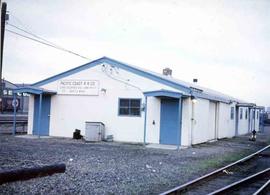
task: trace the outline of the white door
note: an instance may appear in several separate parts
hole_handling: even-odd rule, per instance
[[[209,108],[209,114],[208,125],[209,131],[208,129],[209,135],[209,140],[212,140],[217,138],[216,127],[216,103],[210,101]]]

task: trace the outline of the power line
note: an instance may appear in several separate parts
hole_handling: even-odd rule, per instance
[[[50,44],[62,49],[64,49],[64,48],[53,43],[35,34],[31,32],[16,26],[8,22],[7,23],[8,25],[17,29],[32,36],[44,41],[49,43]]]
[[[8,22],[7,24],[10,26],[11,26],[19,30],[32,36],[48,43],[62,50],[71,51],[69,50],[64,48],[56,44],[41,37],[35,34],[29,30],[28,31],[19,27]]]
[[[39,36],[35,35],[32,33],[28,32],[25,30],[22,29],[20,30],[31,35],[37,38],[39,38],[37,39],[33,38],[19,33],[9,29],[6,29],[7,32],[18,35],[19,36],[23,37],[30,40],[43,44],[47,46],[52,47],[59,50],[64,51],[68,53],[72,54],[85,59],[90,60],[89,58],[81,55],[72,51],[56,45],[57,44],[55,44],[51,42],[46,40],[47,39],[42,38]],[[15,27],[15,28],[20,29],[19,27]],[[38,40],[39,39],[43,40],[42,41]],[[13,26],[15,26],[14,24]]]
[[[15,25],[10,23],[11,22],[6,22],[6,24],[19,30],[32,36],[42,40],[51,44],[55,46],[63,49],[66,49],[58,45],[54,44],[54,43],[47,40],[46,39],[39,36],[35,34],[34,34],[32,30],[30,30],[30,28],[24,24],[23,23],[20,19],[20,18],[17,17],[10,12],[9,11],[9,15],[13,17],[11,18],[17,20],[17,21],[20,25],[22,27],[19,27]]]
[[[18,17],[17,17],[14,15],[13,15],[12,11],[9,11],[9,15],[13,17],[11,18],[14,19],[20,24],[20,26],[29,31],[31,31],[29,27],[30,26],[28,26],[22,22],[22,20]]]
[[[43,41],[47,43],[46,45],[49,46],[49,45],[54,46],[55,49],[57,49],[70,53],[88,60],[90,60],[89,58],[81,55],[65,48],[58,45],[50,41],[49,41],[42,37],[38,35],[37,35],[30,30],[29,29],[29,28],[24,25],[21,20],[11,13],[8,13],[14,18],[24,27],[24,29],[15,25],[10,23],[10,22],[7,23],[8,25],[32,36]],[[17,35],[19,34],[21,33],[17,33]],[[24,37],[26,38],[25,35]],[[40,41],[39,42],[40,44]]]

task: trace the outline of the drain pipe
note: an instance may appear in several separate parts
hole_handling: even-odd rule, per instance
[[[257,130],[255,129],[256,127],[255,123],[256,121],[256,109],[254,107],[253,112],[253,124],[254,122],[253,126],[254,126],[253,130]]]
[[[146,144],[146,132],[147,118],[147,96],[145,96],[145,102],[144,113],[145,111],[144,120],[144,137],[143,139],[144,143],[144,147]]]

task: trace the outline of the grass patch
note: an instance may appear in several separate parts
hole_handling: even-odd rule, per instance
[[[221,167],[227,165],[240,159],[250,154],[250,151],[248,150],[244,151],[235,153],[226,154],[222,156],[215,156],[209,159],[205,159],[201,161],[200,162],[199,169],[204,170],[220,168]]]

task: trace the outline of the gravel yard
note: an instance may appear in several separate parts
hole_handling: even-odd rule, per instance
[[[52,175],[47,177],[37,178],[26,181],[21,181],[0,185],[0,194],[74,194],[156,194],[167,190],[175,186],[186,182],[221,166],[238,159],[261,148],[266,145],[270,140],[269,134],[263,134],[258,136],[258,141],[254,142],[249,142],[247,136],[221,140],[217,142],[202,144],[186,149],[178,151],[146,148],[140,145],[135,145],[119,143],[88,143],[71,139],[55,138],[29,139],[4,135],[0,136],[0,171],[24,167],[29,167],[52,164],[53,163],[66,163],[67,168],[65,173]],[[269,127],[265,132],[269,132]]]

